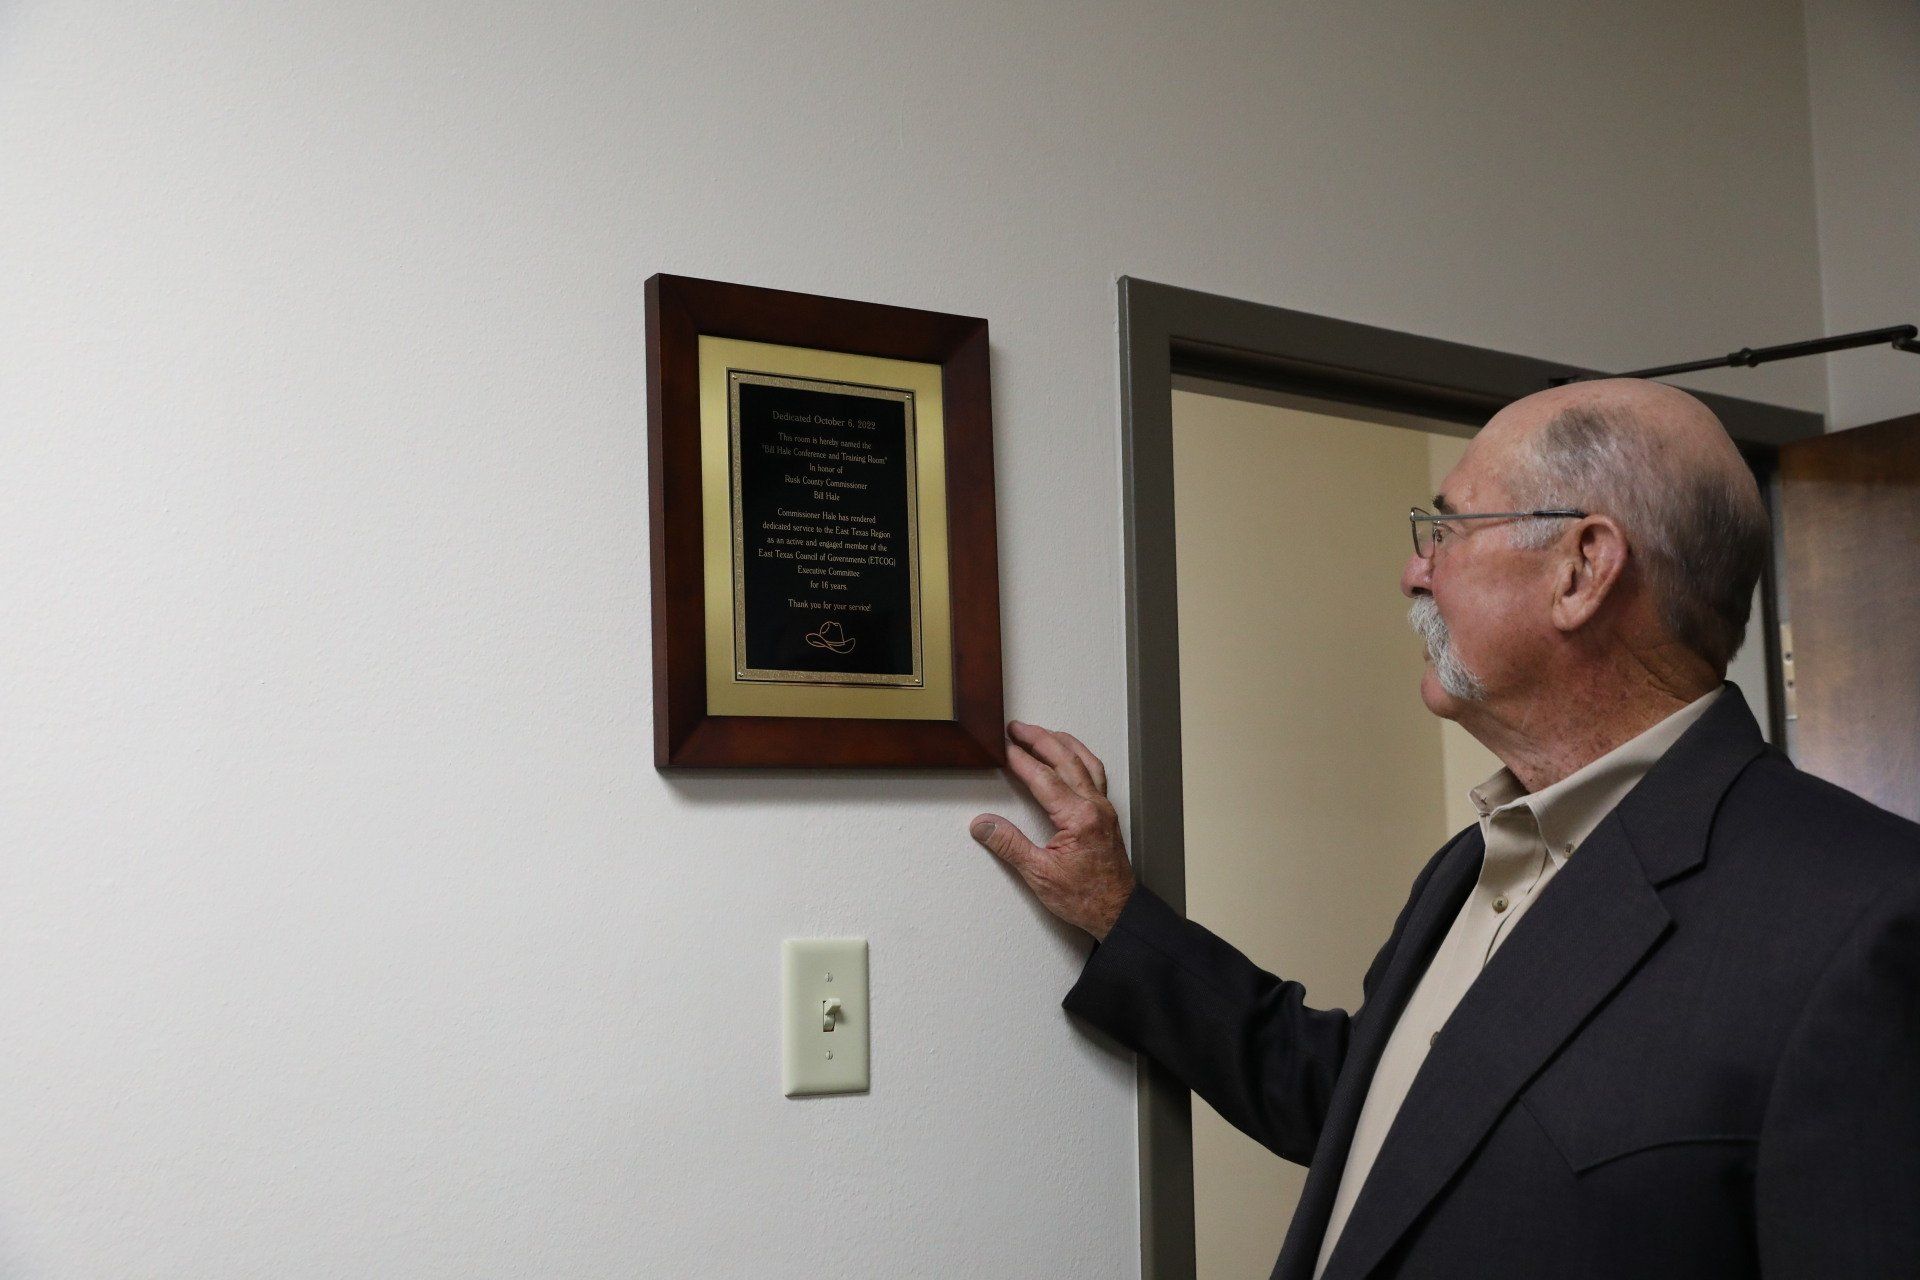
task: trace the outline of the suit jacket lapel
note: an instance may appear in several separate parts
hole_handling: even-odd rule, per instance
[[[1671,919],[1642,873],[1617,819],[1608,819],[1558,874],[1472,985],[1439,1035],[1398,1114],[1327,1267],[1326,1280],[1365,1276],[1462,1165],[1523,1086],[1659,940]]]
[[[1356,1016],[1346,1059],[1329,1101],[1328,1112],[1303,1191],[1273,1274],[1277,1280],[1308,1280],[1316,1261],[1355,1127],[1377,1063],[1395,1024],[1479,874],[1484,846],[1477,826],[1458,836],[1412,910],[1378,986]]]
[[[1409,1091],[1330,1260],[1324,1280],[1357,1280],[1370,1272],[1453,1177],[1520,1091],[1668,932],[1672,920],[1654,887],[1702,862],[1714,809],[1734,779],[1764,747],[1739,691],[1732,687],[1682,738],[1576,852],[1506,939],[1448,1020]],[[1383,1043],[1392,1021],[1371,1030]]]

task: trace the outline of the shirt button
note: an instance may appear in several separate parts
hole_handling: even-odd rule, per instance
[[[1509,904],[1508,899],[1504,896],[1496,898],[1492,904],[1494,910],[1498,913],[1502,913],[1508,908]]]
[[[1437,1041],[1437,1030],[1436,1032],[1430,1033],[1429,1042],[1430,1047],[1434,1045]]]

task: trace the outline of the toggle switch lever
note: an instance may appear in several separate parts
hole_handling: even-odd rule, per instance
[[[841,1015],[842,1001],[838,998],[827,998],[822,1001],[823,1009],[823,1032],[833,1032],[836,1018]]]

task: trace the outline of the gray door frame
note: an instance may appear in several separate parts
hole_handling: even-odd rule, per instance
[[[1550,386],[1553,379],[1597,371],[1124,277],[1119,287],[1129,705],[1130,821],[1136,877],[1184,915],[1185,887],[1172,417],[1174,378],[1181,375],[1476,427],[1510,401]],[[1186,1089],[1155,1063],[1140,1058],[1137,1087],[1143,1280],[1194,1280],[1196,1270],[1190,1097]],[[1751,456],[1823,432],[1822,415],[1726,396],[1701,394]]]

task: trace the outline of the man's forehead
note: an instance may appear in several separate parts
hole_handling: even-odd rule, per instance
[[[1490,456],[1494,452],[1483,448],[1480,440],[1476,439],[1442,480],[1433,499],[1433,510],[1441,513],[1463,511],[1482,504],[1490,492],[1504,492],[1497,478],[1497,468],[1488,465],[1498,459]]]

